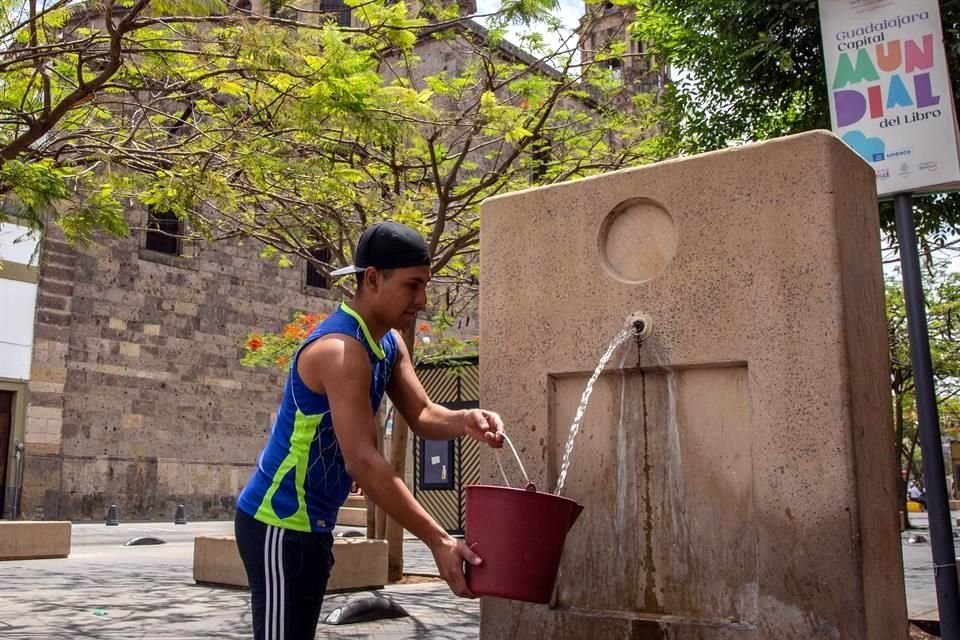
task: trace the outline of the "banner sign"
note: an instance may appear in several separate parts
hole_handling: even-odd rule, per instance
[[[937,0],[818,0],[824,47],[832,130],[875,169],[879,196],[907,192],[943,191],[960,187],[957,122],[942,35],[942,28]]]

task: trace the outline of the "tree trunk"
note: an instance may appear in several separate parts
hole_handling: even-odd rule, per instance
[[[385,512],[381,506],[377,505],[374,512],[374,538],[378,540],[386,540],[386,525],[387,517]],[[384,411],[384,422],[382,426],[378,431],[378,449],[385,458],[389,457],[387,451],[386,453],[384,440],[386,424],[389,420],[389,416],[388,412]]]
[[[375,510],[375,539],[382,540],[386,540],[386,525],[388,518],[384,510],[378,505]]]
[[[409,427],[399,412],[395,411],[391,439],[391,462],[395,473],[403,480],[405,476],[406,459],[409,437]],[[403,528],[392,519],[388,518],[386,536],[388,543],[388,581],[393,582],[401,581],[403,575]],[[413,342],[415,331],[415,319],[401,333],[408,350],[412,358],[413,350]]]
[[[914,457],[918,443],[919,435],[919,427],[912,438],[907,461],[908,467],[908,472],[906,480],[908,481],[911,473],[916,477],[918,486],[923,490],[923,482],[922,467],[917,467],[914,462]]]
[[[376,522],[378,507],[372,500],[369,495],[365,494],[365,499],[367,511],[366,526],[366,535],[367,539],[382,539],[382,536],[377,536]],[[385,405],[382,403],[376,417],[377,425],[377,449],[383,456],[384,452],[384,432],[386,420],[386,416]]]
[[[365,494],[365,502],[367,511],[366,516],[366,539],[376,539],[375,535],[376,533],[375,525],[376,511],[376,506],[369,495]]]
[[[915,476],[918,480],[918,484],[922,485],[922,474],[913,462],[914,456],[918,442],[919,434],[918,428],[911,440],[910,447],[908,451],[907,464],[907,472],[904,478],[904,486],[908,485],[911,475]],[[909,519],[909,512],[905,510],[905,529],[912,529]],[[904,495],[903,501],[908,501],[908,498]]]
[[[903,530],[912,529],[907,508],[907,476],[909,472],[908,470],[906,476],[903,472],[904,467],[909,468],[909,461],[902,460],[904,451],[903,444],[904,426],[903,397],[899,394],[895,394],[895,416],[896,438],[898,456],[897,483],[896,485],[899,493],[898,502],[900,511],[903,515],[901,521]]]

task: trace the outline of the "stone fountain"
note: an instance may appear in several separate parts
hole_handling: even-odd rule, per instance
[[[896,500],[897,475],[888,383],[888,355],[875,181],[872,169],[829,132],[811,133],[492,198],[482,212],[481,403],[501,413],[531,477],[541,486],[554,487],[574,411],[600,353],[630,315],[641,310],[655,328],[640,346],[629,343],[599,378],[574,450],[563,493],[587,506],[568,538],[552,603],[538,606],[485,597],[481,606],[481,637],[486,640],[535,639],[807,640],[818,639],[904,640],[907,626]],[[491,453],[484,453],[484,482],[495,483],[499,475]]]

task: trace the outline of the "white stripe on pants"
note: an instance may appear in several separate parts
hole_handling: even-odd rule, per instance
[[[273,526],[267,526],[266,542],[264,546],[264,566],[266,611],[265,616],[265,634],[266,640],[283,640],[284,634],[285,589],[283,567],[283,544],[284,530]]]

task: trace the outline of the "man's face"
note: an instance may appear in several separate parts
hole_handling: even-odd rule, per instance
[[[377,308],[382,318],[390,327],[400,329],[408,326],[415,321],[418,312],[424,308],[427,302],[426,287],[431,278],[430,266],[395,268],[387,275],[378,272],[376,278],[377,282],[376,293]]]

